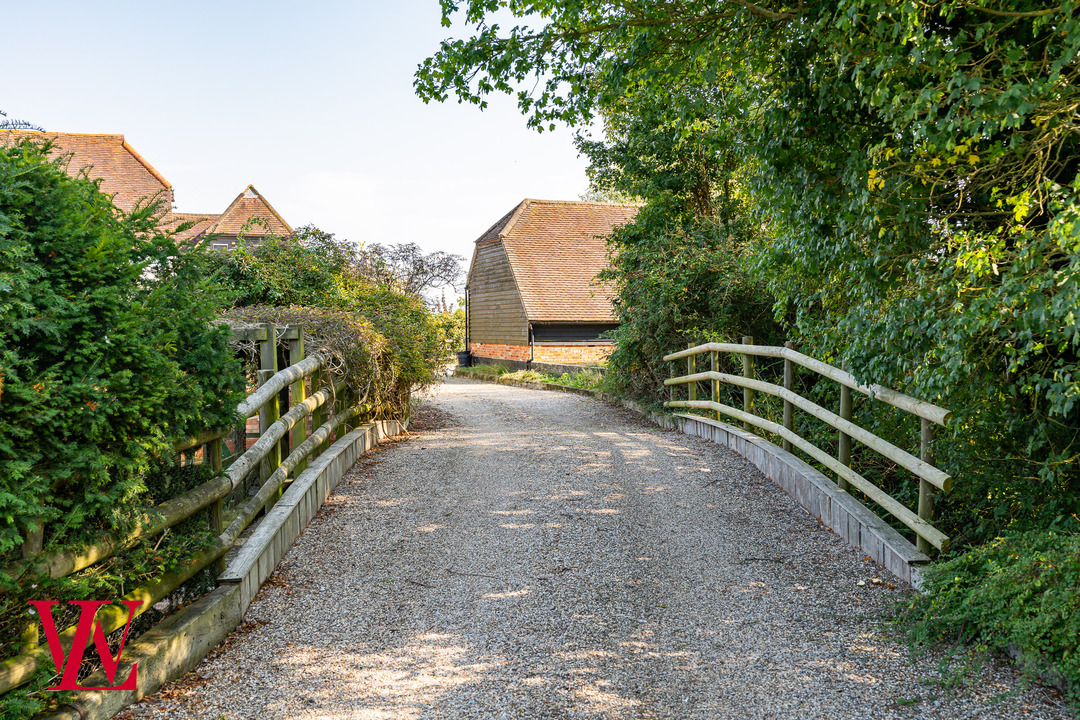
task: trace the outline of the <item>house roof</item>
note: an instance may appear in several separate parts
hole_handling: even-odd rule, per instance
[[[68,169],[72,174],[86,168],[89,178],[100,179],[103,192],[111,195],[114,205],[127,212],[132,211],[138,202],[166,193],[165,203],[171,203],[171,184],[125,140],[124,134],[85,134],[15,130],[2,130],[0,134],[0,144],[8,144],[27,137],[32,138],[51,139],[55,146],[53,154],[71,154]]]
[[[175,240],[181,244],[186,244],[203,236],[207,231],[221,216],[217,214],[187,213],[169,213],[162,220],[161,225],[167,229],[174,229],[184,224],[191,223],[189,228],[176,233]]]
[[[598,283],[594,278],[610,264],[606,239],[613,229],[632,220],[639,208],[633,206],[588,202],[525,199],[477,239],[476,245],[501,242],[505,249],[529,322],[587,323],[609,323],[615,320],[612,307],[613,289],[608,283]]]
[[[258,218],[266,222],[266,226],[254,224],[247,229],[247,234],[258,236],[272,234],[287,235],[292,233],[292,228],[251,184],[249,185],[207,229],[205,233],[234,236],[239,235],[250,218]]]

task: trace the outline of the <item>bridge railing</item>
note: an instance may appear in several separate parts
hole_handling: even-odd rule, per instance
[[[87,569],[134,545],[141,538],[156,535],[207,509],[214,544],[178,569],[155,578],[111,605],[99,608],[95,619],[107,635],[126,626],[129,611],[121,602],[134,600],[140,603],[133,616],[141,615],[212,563],[223,571],[225,554],[254,519],[280,497],[288,476],[300,474],[305,465],[327,449],[332,435],[365,422],[372,411],[341,383],[331,383],[323,356],[304,357],[303,333],[301,328],[265,326],[234,331],[234,339],[257,342],[260,352],[259,387],[236,407],[243,426],[207,431],[173,446],[178,453],[199,454],[215,474],[210,480],[153,508],[124,536],[108,535],[92,546],[41,554],[24,545],[23,560],[2,569],[15,580],[31,570],[56,579]],[[19,654],[0,662],[0,695],[30,681],[49,649],[40,643],[37,619],[32,617],[19,641]],[[225,516],[224,501],[258,472],[259,490],[242,505]],[[288,342],[290,365],[278,371],[278,339]],[[248,447],[247,420],[259,415],[258,439]],[[226,467],[222,455],[226,437],[235,431],[237,439]],[[73,625],[60,633],[61,643],[68,652],[77,628]],[[281,415],[280,398],[287,390],[290,409]],[[282,459],[282,447],[292,450]],[[306,394],[309,376],[312,394]],[[307,431],[310,414],[312,431]]]
[[[916,534],[918,550],[927,554],[932,546],[944,551],[950,539],[932,524],[935,491],[950,492],[953,480],[948,474],[934,466],[933,445],[935,425],[945,426],[953,415],[947,410],[879,385],[860,385],[850,373],[795,351],[790,341],[784,347],[758,346],[747,335],[741,343],[706,343],[664,356],[665,361],[687,360],[687,374],[666,380],[664,385],[672,387],[672,399],[664,407],[714,410],[718,419],[725,416],[741,421],[746,429],[754,427],[781,437],[785,451],[797,448],[836,474],[839,488],[846,491],[853,486]],[[852,390],[921,418],[920,457],[913,455],[852,422]],[[851,444],[852,438],[920,478],[918,510],[913,511],[851,468]],[[795,392],[795,365],[805,368],[838,384],[840,393],[840,414],[834,413]],[[826,423],[838,431],[838,450],[835,458],[793,431],[795,407]],[[755,377],[755,360],[758,356],[784,360],[784,385],[780,386]],[[783,399],[783,424],[777,423],[754,413],[754,396],[759,392]],[[743,389],[743,408],[739,409],[720,402],[720,382]],[[742,359],[742,376],[719,372],[719,353],[739,354]],[[688,385],[688,400],[675,400],[673,390],[676,385]],[[710,400],[698,399],[698,383],[710,382]],[[709,355],[711,369],[699,373],[696,360],[703,355]]]

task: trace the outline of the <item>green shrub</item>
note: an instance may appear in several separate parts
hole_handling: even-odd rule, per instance
[[[373,260],[375,253],[308,225],[285,237],[269,237],[256,246],[241,246],[231,253],[218,253],[212,260],[216,282],[235,290],[234,308],[228,311],[229,319],[252,323],[303,324],[307,333],[307,351],[322,350],[334,359],[330,367],[383,413],[404,413],[402,402],[409,389],[417,389],[433,383],[451,355],[458,320],[451,314],[435,315],[417,293],[404,292],[403,285],[383,265]]]
[[[364,402],[372,405],[381,416],[398,417],[408,411],[405,403],[409,391],[424,387],[436,381],[447,352],[445,339],[432,321],[432,316],[419,300],[389,293],[378,310],[370,308],[351,311],[317,307],[288,307],[256,306],[231,309],[228,314],[229,323],[248,324],[302,325],[305,332],[305,349],[309,356],[316,351],[328,356],[330,372],[346,381],[360,396]]]
[[[452,311],[445,309],[434,314],[434,321],[439,331],[451,353],[465,350],[465,312],[462,308]]]
[[[504,373],[502,376],[508,379],[523,382],[531,382],[545,380],[547,376],[534,370],[520,370]]]
[[[1068,693],[1074,701],[1080,701],[1080,574],[1080,535],[1041,530],[1007,534],[927,570],[925,592],[914,597],[905,618],[910,639],[916,643],[957,644],[1004,652],[1012,648],[1019,651],[1028,674],[1047,673],[1065,678]]]
[[[156,206],[146,205],[127,215],[119,213],[95,182],[67,175],[61,162],[48,160],[49,146],[24,143],[0,148],[0,568],[11,568],[26,532],[43,526],[45,551],[93,542],[109,531],[122,531],[146,509],[203,481],[198,469],[176,466],[173,442],[207,428],[231,425],[245,386],[239,364],[228,346],[228,329],[210,324],[225,300],[220,287],[207,281],[206,254],[194,250],[181,255],[169,237],[156,232]],[[208,545],[206,517],[198,516],[86,570],[60,579],[48,579],[30,565],[16,578],[0,570],[0,659],[16,654],[19,631],[28,623],[28,599],[113,599],[178,566]],[[28,717],[58,700],[57,693],[39,693],[53,675],[47,658],[33,683],[0,696],[0,717]],[[74,617],[57,617],[61,627]]]
[[[46,548],[82,542],[126,524],[147,501],[143,475],[158,458],[170,456],[173,441],[206,428],[230,425],[244,386],[238,364],[227,347],[227,329],[209,325],[223,301],[220,289],[206,281],[202,253],[180,254],[169,238],[155,233],[155,206],[146,206],[125,217],[92,180],[70,177],[58,162],[48,160],[48,147],[25,142],[0,149],[0,560],[16,551],[28,526],[44,523]]]
[[[359,248],[351,243],[337,240],[334,236],[309,225],[299,228],[291,235],[285,237],[270,235],[252,247],[242,241],[234,251],[215,254],[211,259],[216,279],[234,292],[234,304],[240,306],[305,306],[347,310],[352,300],[374,288],[377,284],[363,272],[364,262]]]

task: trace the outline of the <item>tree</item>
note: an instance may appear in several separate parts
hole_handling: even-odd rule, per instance
[[[0,111],[0,130],[31,130],[42,131],[42,128],[38,127],[27,121],[16,119],[9,119],[4,111]]]
[[[234,307],[229,311],[230,318],[252,322],[298,323],[305,326],[308,349],[325,353],[338,373],[380,410],[405,411],[400,405],[407,397],[408,390],[434,382],[449,353],[452,339],[419,295],[405,291],[406,285],[384,260],[386,251],[379,246],[364,248],[309,225],[285,237],[268,236],[254,246],[240,245],[235,251],[212,254],[212,278],[232,291]],[[417,263],[426,259],[417,252]]]
[[[470,38],[447,40],[417,71],[415,89],[424,100],[458,99],[483,106],[489,93],[514,94],[530,125],[544,129],[558,122],[580,126],[596,116],[629,118],[627,140],[644,149],[654,133],[625,111],[641,97],[665,98],[663,112],[687,130],[704,121],[719,142],[705,151],[736,159],[740,168],[731,185],[753,215],[753,267],[777,296],[776,316],[791,319],[792,338],[811,353],[846,359],[858,377],[888,384],[954,409],[957,442],[939,459],[966,481],[943,506],[946,526],[962,540],[980,538],[1014,523],[1078,525],[1080,513],[1080,332],[1080,246],[1077,242],[1080,124],[1071,109],[1080,101],[1080,23],[1073,3],[1052,7],[1029,0],[899,4],[883,0],[799,3],[714,0],[692,4],[539,0],[524,3],[443,0],[444,20],[461,11],[473,29]],[[505,32],[492,20],[497,11],[525,19]],[[717,101],[712,88],[723,88],[736,102]],[[646,173],[659,183],[666,173],[659,165]],[[597,155],[593,173],[605,176],[604,159]]]
[[[579,150],[590,159],[589,175],[593,186],[602,192],[639,198],[645,202],[633,222],[615,231],[609,239],[613,266],[601,276],[615,283],[615,309],[621,326],[614,332],[615,350],[609,361],[610,377],[615,388],[638,397],[659,399],[669,369],[661,358],[673,348],[709,341],[734,342],[747,333],[761,341],[782,340],[771,313],[772,299],[761,280],[751,276],[747,259],[755,239],[745,201],[739,196],[737,179],[742,167],[732,151],[731,134],[723,132],[716,120],[721,105],[731,103],[730,112],[739,112],[732,93],[714,88],[693,97],[696,106],[675,110],[670,94],[642,90],[626,96],[603,112],[605,140],[578,139]]]
[[[411,296],[422,297],[425,292],[433,291],[446,286],[457,288],[464,275],[461,264],[465,260],[460,256],[440,251],[425,254],[416,243],[389,245],[374,244],[364,249],[363,254],[369,273],[383,282],[395,285],[403,292]]]
[[[744,202],[750,236],[738,271],[751,270],[776,297],[775,314],[805,353],[847,362],[859,380],[887,384],[952,409],[955,418],[935,447],[938,462],[958,480],[952,494],[942,499],[935,522],[964,554],[929,575],[922,636],[971,638],[1001,650],[1012,642],[1030,657],[1049,657],[1080,688],[1075,649],[1077,592],[1065,568],[1076,568],[1075,537],[1080,528],[1080,97],[1080,5],[1022,0],[933,0],[917,3],[871,0],[796,3],[707,0],[693,3],[581,0],[442,0],[444,23],[460,10],[472,28],[471,38],[447,40],[418,70],[414,87],[424,100],[458,99],[483,106],[491,92],[514,94],[531,127],[582,126],[598,115],[609,121],[609,142],[592,154],[594,179],[620,182],[642,170],[651,202],[677,167],[655,161],[651,149],[668,127],[715,136],[701,145],[716,164],[735,159],[731,197]],[[694,263],[703,256],[700,232],[671,232],[671,213],[656,227],[653,212],[641,212],[621,250],[614,270],[621,298],[651,277],[664,302],[651,310],[646,297],[625,309],[620,336],[648,341],[632,324],[662,317],[663,304],[677,305],[700,281]],[[872,430],[903,443],[894,422],[868,418]],[[503,33],[493,18],[508,13],[522,21]],[[715,87],[738,100],[716,102]],[[639,100],[665,98],[659,109]]]

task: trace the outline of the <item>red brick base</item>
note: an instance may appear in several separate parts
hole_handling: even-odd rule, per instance
[[[534,358],[536,361],[562,364],[586,364],[602,362],[612,353],[614,347],[610,344],[599,344],[595,345],[568,345],[564,346],[536,345]]]
[[[533,359],[539,362],[563,364],[585,364],[601,362],[611,354],[613,346],[609,344],[598,344],[594,345],[536,345]],[[471,351],[474,356],[499,360],[511,360],[523,362],[530,360],[530,347],[526,345],[512,345],[477,343],[472,343]]]
[[[512,345],[477,343],[472,343],[470,348],[472,355],[479,357],[497,360],[512,360],[524,362],[530,360],[530,347],[527,345]]]

